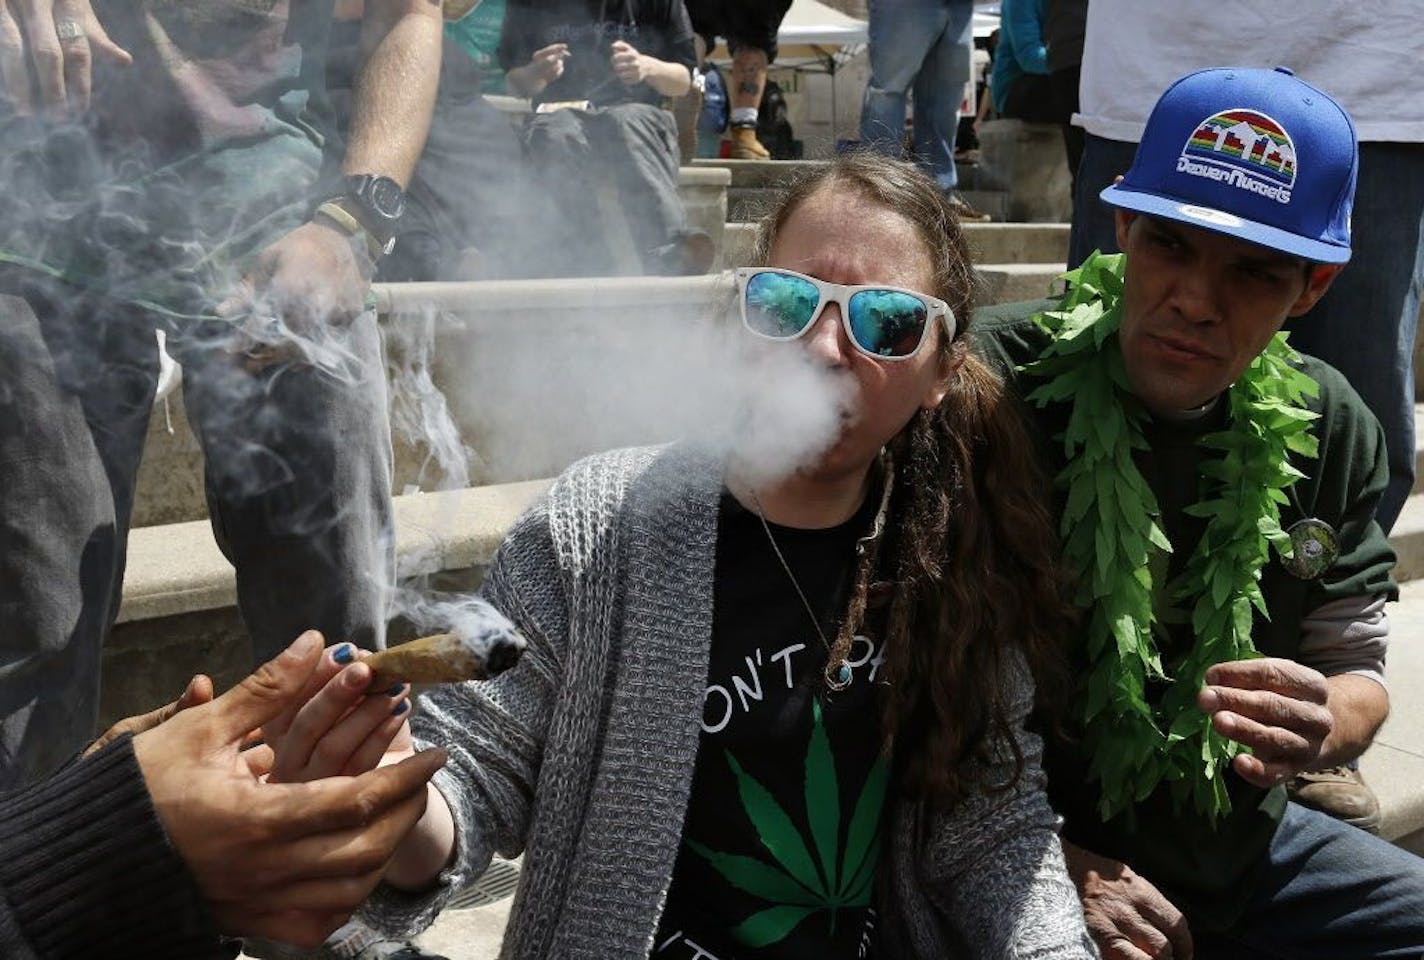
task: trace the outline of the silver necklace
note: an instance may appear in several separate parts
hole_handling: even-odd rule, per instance
[[[785,572],[827,653],[829,658],[832,653],[832,648],[806,595],[785,557],[770,527],[759,499],[754,490],[749,490],[750,496],[763,529],[777,559]],[[843,690],[850,685],[852,678],[852,669],[847,659],[843,658],[833,665],[828,661],[824,671],[824,680],[828,689],[837,692]]]

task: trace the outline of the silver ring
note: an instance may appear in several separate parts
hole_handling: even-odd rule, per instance
[[[86,35],[83,27],[78,21],[69,19],[55,21],[55,32],[61,42],[70,42],[83,39]]]

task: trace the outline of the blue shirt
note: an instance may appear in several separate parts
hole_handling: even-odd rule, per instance
[[[1048,74],[1047,53],[1042,31],[1045,14],[1045,0],[1002,0],[1000,38],[994,57],[990,81],[994,108],[1001,113],[1008,92],[1016,80],[1025,74]]]

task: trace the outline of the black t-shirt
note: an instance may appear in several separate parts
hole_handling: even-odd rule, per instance
[[[611,66],[611,45],[621,39],[642,53],[663,61],[683,64],[691,71],[696,62],[693,30],[682,0],[509,0],[498,50],[499,65],[506,71],[526,65],[537,50],[556,43],[568,43],[570,54],[564,63],[564,73],[535,97],[535,101],[588,100],[599,106],[631,101],[658,104],[662,97],[646,82],[630,88],[618,79]]]
[[[660,960],[748,960],[754,958],[859,958],[873,956],[876,918],[870,906],[880,849],[880,830],[888,763],[881,753],[881,732],[874,685],[882,660],[874,610],[851,649],[852,682],[844,691],[828,692],[821,679],[828,654],[758,518],[726,494],[719,517],[712,643],[701,740],[681,849],[653,953]],[[853,578],[856,538],[869,528],[879,498],[873,495],[851,521],[822,531],[771,526],[778,545],[817,616],[827,639],[833,642]]]

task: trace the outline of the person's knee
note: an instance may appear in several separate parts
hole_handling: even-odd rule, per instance
[[[590,150],[588,135],[578,115],[579,111],[569,109],[538,115],[531,120],[525,134],[525,150],[531,161],[536,162],[582,159]]]

